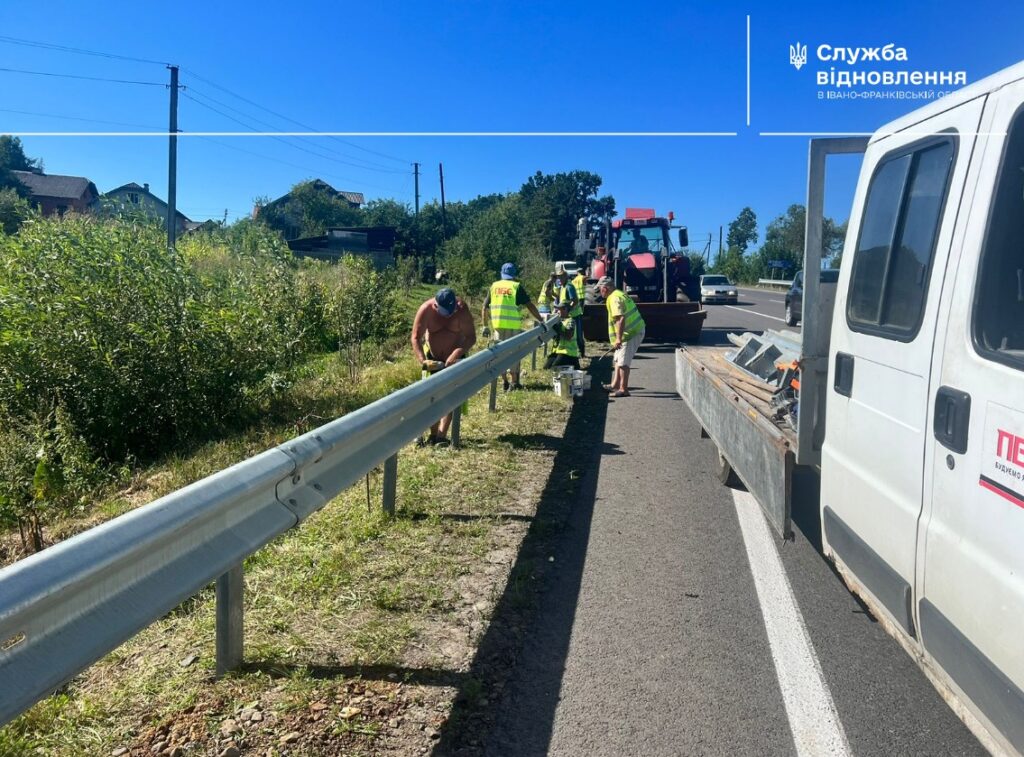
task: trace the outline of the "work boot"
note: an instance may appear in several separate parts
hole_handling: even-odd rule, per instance
[[[510,383],[507,377],[503,377],[503,392],[507,392],[510,391]]]
[[[518,382],[515,383],[511,385],[511,390],[521,390],[524,388],[522,384]]]

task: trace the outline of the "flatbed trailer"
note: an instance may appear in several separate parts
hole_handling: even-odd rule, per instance
[[[694,345],[679,348],[676,353],[676,385],[678,391],[700,423],[702,437],[711,439],[717,448],[718,459],[717,474],[722,483],[729,483],[735,475],[762,506],[770,522],[783,538],[789,537],[791,526],[793,476],[796,465],[797,433],[784,421],[775,419],[770,403],[771,385],[756,380],[726,358],[730,348]]]

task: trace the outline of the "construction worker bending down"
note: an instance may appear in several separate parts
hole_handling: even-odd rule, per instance
[[[544,368],[549,369],[570,366],[578,370],[580,368],[578,344],[576,338],[576,332],[582,328],[578,321],[571,317],[568,302],[561,302],[555,305],[556,311],[560,317],[560,322],[554,326],[555,339],[552,351],[545,359]]]
[[[612,383],[602,386],[615,397],[630,397],[628,386],[631,362],[644,338],[645,332],[645,323],[632,299],[623,292],[615,288],[613,281],[608,277],[602,277],[596,285],[601,295],[605,300],[608,313],[608,324],[609,340],[615,351],[613,360],[614,370]]]
[[[481,316],[484,323],[490,323],[490,333],[496,343],[513,337],[522,331],[522,317],[520,308],[524,308],[540,323],[544,322],[537,308],[530,299],[526,290],[517,279],[517,271],[515,265],[511,262],[502,264],[500,278],[491,285],[483,305]],[[520,382],[520,366],[518,362],[503,378],[504,391],[523,388]]]
[[[475,326],[469,307],[449,288],[443,288],[420,306],[415,316],[411,338],[414,356],[424,369],[433,372],[441,368],[450,366],[465,356],[476,342]],[[449,414],[432,426],[428,440],[430,444],[448,444],[447,437],[453,414]]]
[[[581,290],[576,287],[575,280],[570,281],[563,263],[557,263],[555,269],[555,277],[558,284],[557,293],[557,301],[569,303],[569,314],[577,323],[576,335],[579,357],[585,357],[585,345],[582,326],[583,306]]]

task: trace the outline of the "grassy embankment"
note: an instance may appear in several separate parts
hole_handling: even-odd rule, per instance
[[[57,695],[42,702],[0,732],[0,754],[232,754],[233,746],[245,753],[333,754],[419,751],[438,735],[460,685],[457,673],[467,668],[549,472],[556,451],[524,442],[541,434],[561,436],[569,409],[548,390],[546,371],[527,376],[528,390],[499,398],[499,413],[487,413],[485,392],[475,398],[463,425],[464,449],[405,449],[400,456],[397,517],[389,519],[380,512],[380,472],[370,475],[368,504],[366,485],[353,487],[296,530],[285,535],[246,561],[246,668],[219,681],[214,679],[214,594],[209,587],[86,671]],[[59,538],[122,513],[406,385],[419,374],[406,353],[394,361],[365,369],[356,385],[347,380],[347,368],[335,355],[314,359],[289,394],[292,422],[261,425],[138,471],[127,489],[103,492],[88,515],[59,522],[52,532]],[[421,286],[409,294],[406,306],[412,309],[433,291]]]

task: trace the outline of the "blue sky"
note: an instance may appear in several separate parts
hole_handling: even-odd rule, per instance
[[[908,50],[907,63],[862,65],[850,69],[965,70],[970,82],[1024,58],[1024,4],[975,0],[961,17],[934,4],[878,2],[790,3],[617,3],[568,0],[553,3],[299,2],[284,5],[247,2],[93,3],[5,1],[0,6],[0,35],[179,64],[183,69],[179,125],[183,131],[248,131],[228,116],[258,128],[301,129],[251,103],[324,131],[736,131],[735,137],[527,138],[353,138],[349,139],[183,138],[179,141],[179,209],[195,219],[245,216],[258,196],[277,197],[299,180],[319,176],[338,188],[412,202],[411,161],[422,163],[421,196],[424,203],[438,196],[437,165],[443,160],[448,200],[517,189],[533,171],[593,170],[622,207],[635,205],[673,211],[696,239],[727,224],[745,204],[755,208],[762,226],[793,202],[803,202],[807,137],[763,137],[761,131],[870,131],[915,107],[921,100],[819,100],[814,70],[830,67],[814,56],[818,45],[873,48],[892,43]],[[163,88],[0,72],[0,132],[167,129],[167,90]],[[133,180],[166,197],[166,138],[24,137],[28,154],[44,158],[48,172],[89,176],[102,192]],[[161,65],[66,53],[0,42],[0,67],[164,83],[168,72]],[[841,220],[847,217],[859,161],[844,157],[830,172],[826,212]],[[746,123],[746,16],[751,18],[751,124]],[[788,61],[789,44],[808,45],[808,65],[798,71]]]

